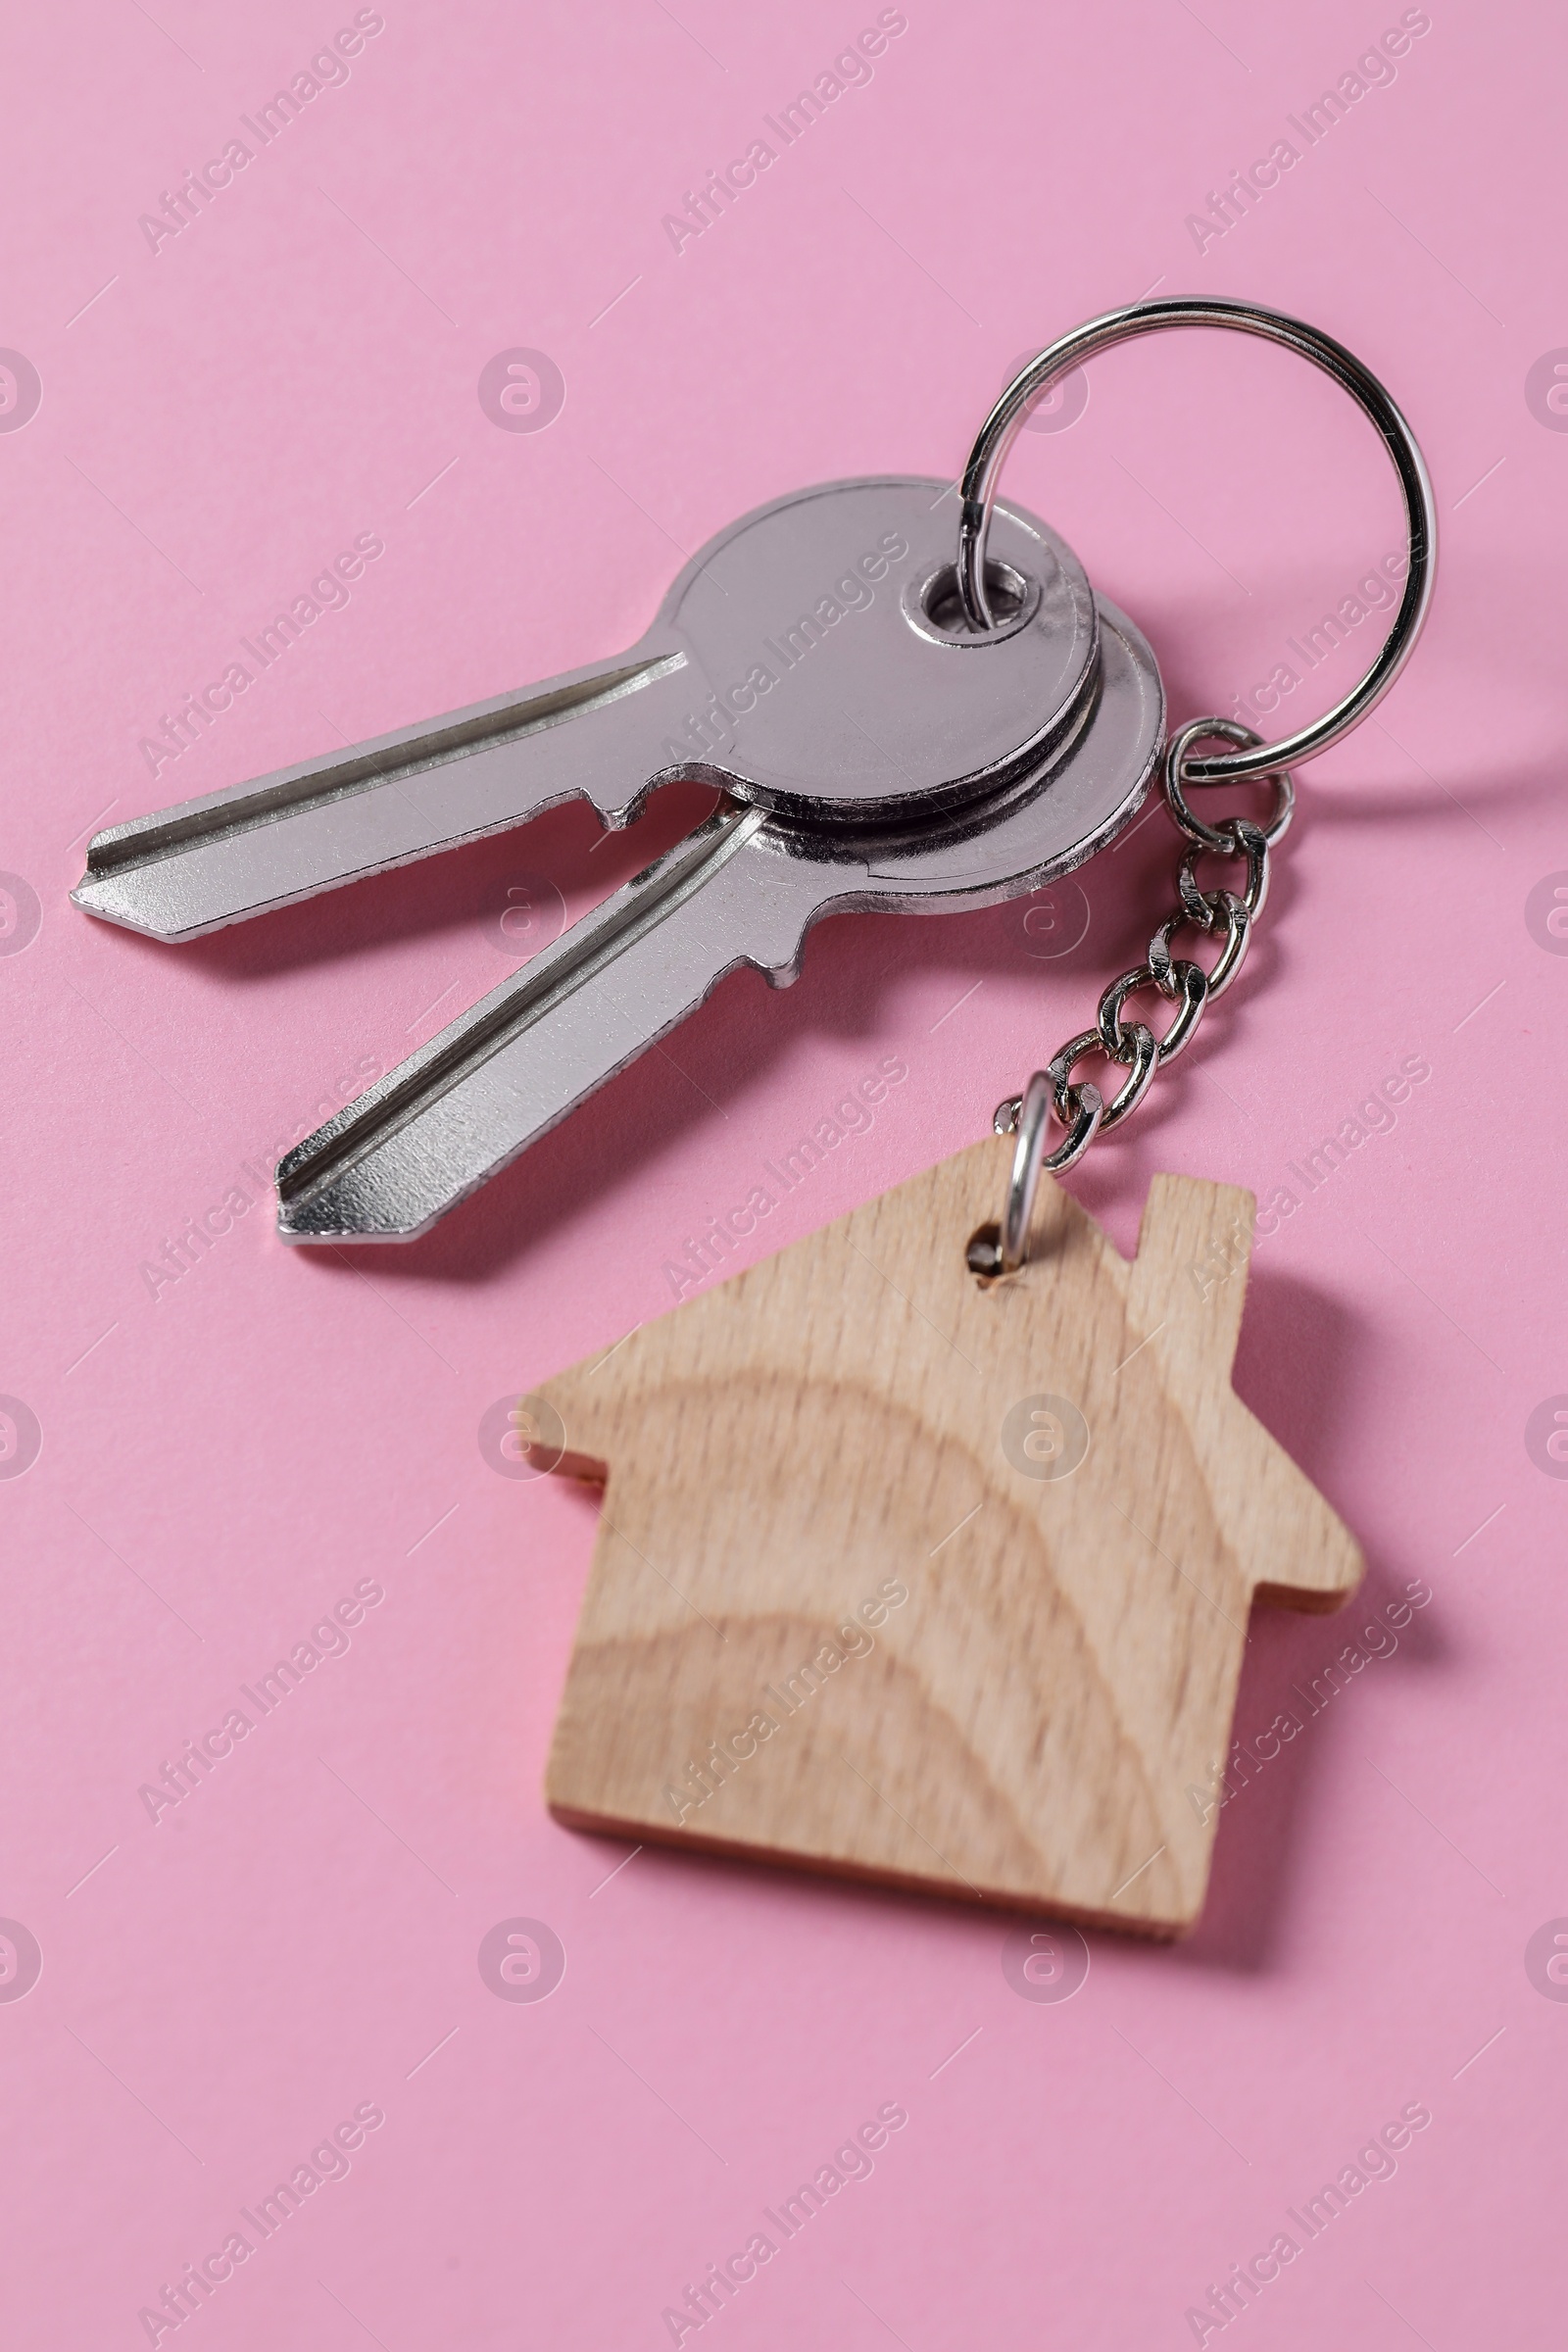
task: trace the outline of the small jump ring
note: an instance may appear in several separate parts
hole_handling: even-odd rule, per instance
[[[1001,1273],[1011,1274],[1024,1262],[1038,1180],[1043,1169],[1054,1174],[1065,1172],[1086,1152],[1102,1122],[1104,1104],[1098,1089],[1088,1082],[1073,1091],[1076,1097],[1071,1124],[1062,1144],[1048,1156],[1043,1151],[1046,1124],[1052,1110],[1054,1091],[1049,1074],[1037,1070],[1030,1078],[1012,1124],[1017,1137],[1007,1190],[1001,1237]],[[1010,1106],[1004,1103],[998,1112],[999,1122]]]
[[[1226,828],[1242,820],[1224,817],[1212,828],[1195,814],[1185,797],[1185,786],[1227,778],[1205,779],[1199,771],[1203,762],[1190,761],[1187,756],[1193,743],[1213,738],[1249,748],[1262,747],[1262,737],[1239,722],[1216,716],[1188,721],[1168,742],[1164,760],[1163,786],[1167,805],[1176,823],[1193,841],[1219,854],[1238,854]],[[1267,824],[1260,828],[1266,845],[1273,847],[1290,827],[1295,808],[1295,786],[1287,770],[1268,768],[1260,779],[1274,782],[1275,808]]]
[[[1139,302],[1085,323],[1045,350],[1006,386],[981,426],[963,472],[956,570],[961,601],[972,627],[986,630],[994,625],[984,573],[990,516],[1005,457],[1037,396],[1099,354],[1148,331],[1209,325],[1239,330],[1281,344],[1323,369],[1358,404],[1379,433],[1396,469],[1405,510],[1408,541],[1408,568],[1401,600],[1388,638],[1360,682],[1326,714],[1273,747],[1260,744],[1193,762],[1186,780],[1194,784],[1235,780],[1300,763],[1348,735],[1392,686],[1413,651],[1430,604],[1436,549],[1436,507],[1424,461],[1409,425],[1382,383],[1354,355],[1326,334],[1285,315],[1230,299],[1177,299]]]

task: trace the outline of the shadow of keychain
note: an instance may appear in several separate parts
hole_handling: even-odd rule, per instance
[[[506,1441],[517,1471],[608,1479],[608,1495],[548,1770],[550,1807],[566,1824],[1171,1936],[1195,1924],[1208,1881],[1216,1758],[1226,1754],[1250,1603],[1337,1608],[1362,1573],[1353,1539],[1230,1389],[1255,1205],[1248,1193],[1187,1177],[1156,1176],[1128,1264],[1056,1181],[1132,1114],[1240,971],[1294,805],[1290,769],[1341,740],[1394,684],[1427,614],[1436,543],[1432,491],[1411,430],[1377,377],[1330,337],[1279,314],[1223,299],[1145,302],[1087,323],[1020,369],[984,421],[963,476],[956,549],[941,481],[887,476],[816,486],[741,517],[687,564],[638,646],[585,669],[98,834],[75,902],[102,919],[178,942],[509,827],[575,796],[622,826],[662,781],[698,777],[725,794],[721,809],[291,1152],[278,1167],[279,1233],[302,1246],[415,1240],[665,1034],[741,964],[787,985],[812,924],[833,910],[961,910],[1025,895],[1080,864],[1132,821],[1156,774],[1184,842],[1174,909],[1077,1034],[997,1113],[996,1134],[664,1316],[516,1402]],[[1231,718],[1195,718],[1169,737],[1154,656],[1047,524],[996,497],[1004,459],[1035,401],[1102,352],[1142,333],[1208,324],[1260,335],[1313,362],[1357,401],[1396,463],[1408,523],[1409,567],[1392,632],[1360,684],[1326,715],[1273,746]],[[1265,816],[1200,817],[1195,792],[1253,780],[1271,790]],[[1216,945],[1210,966],[1174,951],[1184,929]],[[1200,881],[1204,858],[1229,861],[1237,888]],[[1160,1032],[1126,1008],[1141,996],[1165,1005]],[[1074,1074],[1098,1055],[1115,1084]]]

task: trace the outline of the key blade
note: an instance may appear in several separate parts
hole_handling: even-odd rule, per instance
[[[353,881],[510,828],[570,799],[585,796],[612,827],[632,821],[649,787],[647,690],[690,668],[686,652],[665,636],[607,663],[456,712],[108,829],[94,836],[73,903],[100,918],[168,942],[183,942]]]
[[[278,1170],[280,1236],[296,1243],[381,1243],[416,1239],[695,1009],[727,973],[746,963],[778,984],[794,977],[810,925],[830,911],[967,909],[1014,897],[1068,869],[1126,823],[1143,799],[1163,739],[1163,697],[1152,656],[1138,632],[1101,599],[1105,675],[1078,734],[1036,770],[976,808],[952,811],[943,825],[840,836],[732,805],[646,870],[288,1155]]]
[[[804,935],[821,901],[808,871],[771,858],[760,876],[746,853],[768,822],[768,811],[754,808],[715,815],[393,1071],[291,1152],[277,1167],[278,1232],[285,1241],[308,1244],[381,1243],[416,1239],[686,1017],[731,970],[750,962],[779,980],[792,976]],[[700,891],[701,920],[687,911]]]

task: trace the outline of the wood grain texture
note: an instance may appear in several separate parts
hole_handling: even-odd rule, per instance
[[[608,1480],[597,1546],[547,1773],[550,1808],[568,1825],[755,1857],[1169,1936],[1192,1927],[1203,1903],[1216,1809],[1195,1801],[1226,1754],[1249,1610],[1254,1597],[1305,1609],[1337,1608],[1359,1582],[1362,1559],[1348,1531],[1229,1386],[1251,1240],[1252,1197],[1192,1178],[1155,1177],[1130,1265],[1064,1191],[1043,1178],[1030,1261],[1015,1277],[982,1285],[964,1265],[967,1237],[998,1216],[1012,1145],[990,1138],[640,1330],[538,1393],[564,1430],[564,1472]],[[1082,1415],[1088,1450],[1065,1476],[1075,1422]]]

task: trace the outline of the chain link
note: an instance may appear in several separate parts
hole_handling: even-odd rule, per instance
[[[1193,745],[1217,740],[1250,750],[1263,739],[1238,721],[1212,716],[1190,721],[1170,740],[1163,764],[1162,785],[1168,812],[1188,841],[1177,877],[1179,905],[1152,935],[1147,959],[1114,979],[1101,997],[1096,1025],[1071,1038],[1052,1058],[1042,1076],[1064,1140],[1041,1163],[1058,1175],[1076,1164],[1100,1135],[1109,1134],[1140,1105],[1154,1079],[1191,1042],[1208,1005],[1228,989],[1242,969],[1255,921],[1267,900],[1270,853],[1289,828],[1294,808],[1294,785],[1283,769],[1256,778],[1274,787],[1274,808],[1266,825],[1234,814],[1209,825],[1195,815],[1186,797],[1194,782],[1186,770]],[[1176,1007],[1159,1038],[1146,1022],[1122,1018],[1126,1000],[1149,989]],[[1204,856],[1245,860],[1246,876],[1242,890],[1200,887],[1196,868]],[[1184,927],[1223,941],[1211,969],[1172,954],[1172,939]],[[1114,1093],[1106,1093],[1072,1073],[1081,1058],[1097,1053],[1128,1073]],[[1016,1132],[1025,1098],[1020,1095],[999,1104],[994,1123],[998,1135]]]

